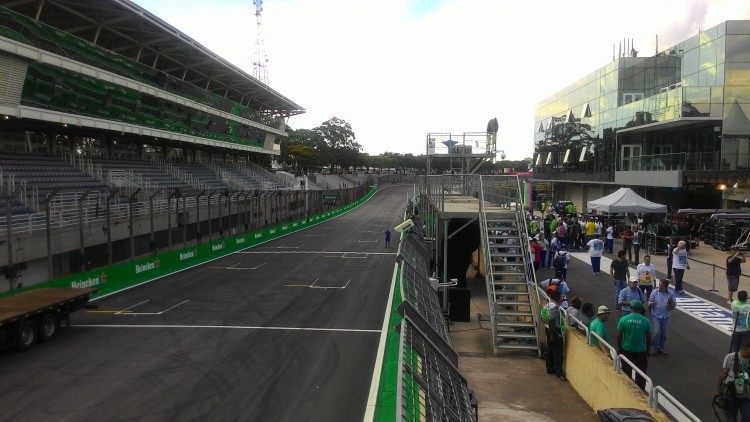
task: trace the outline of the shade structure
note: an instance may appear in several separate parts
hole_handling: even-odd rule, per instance
[[[587,208],[597,210],[598,212],[611,213],[667,213],[667,206],[647,200],[628,188],[621,188],[613,193],[604,197],[587,202]]]

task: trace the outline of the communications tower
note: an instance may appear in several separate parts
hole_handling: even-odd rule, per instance
[[[263,0],[253,0],[255,7],[255,13],[257,29],[255,59],[253,62],[253,76],[262,82],[267,85],[269,84],[267,67],[268,63],[268,59],[264,47],[261,26],[261,13],[263,10]]]

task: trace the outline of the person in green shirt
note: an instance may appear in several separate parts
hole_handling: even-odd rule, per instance
[[[591,321],[589,328],[592,333],[595,333],[601,337],[605,342],[609,343],[608,331],[605,323],[609,318],[611,312],[607,306],[602,305],[598,307],[597,318]],[[591,345],[597,347],[606,354],[609,354],[607,347],[599,341],[596,337],[592,336],[591,339]]]
[[[630,302],[631,313],[625,315],[618,321],[617,328],[618,331],[617,342],[619,353],[628,359],[639,369],[645,374],[648,366],[648,357],[650,356],[651,340],[651,325],[649,319],[641,314],[642,304],[640,300],[635,299]],[[645,379],[639,375],[636,375],[635,382],[641,389],[645,389]],[[632,378],[632,368],[626,364],[622,369],[628,376]]]

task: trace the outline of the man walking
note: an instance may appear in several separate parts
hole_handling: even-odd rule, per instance
[[[592,267],[592,270],[595,275],[599,275],[601,270],[600,268],[601,262],[601,258],[603,253],[604,247],[604,242],[600,239],[598,234],[594,234],[592,239],[588,241],[586,245],[589,250],[590,259]]]
[[[625,257],[626,253],[625,249],[618,252],[618,257],[610,263],[610,274],[613,278],[613,282],[615,293],[615,305],[617,310],[620,310],[619,300],[619,295],[621,290],[627,287],[626,281],[630,278],[629,269],[629,265]]]
[[[728,287],[728,300],[731,305],[733,298],[733,294],[737,291],[738,287],[739,279],[741,275],[741,264],[746,262],[744,255],[740,250],[738,246],[733,246],[730,250],[729,255],[726,260],[726,275]]]
[[[655,266],[651,262],[651,256],[647,254],[644,257],[644,262],[639,264],[636,269],[636,276],[638,279],[640,287],[645,294],[645,298],[649,298],[653,289],[654,282],[656,275]]]
[[[635,277],[631,277],[628,281],[628,286],[620,291],[618,297],[618,304],[624,316],[631,312],[630,303],[634,300],[638,300],[643,302],[646,298],[641,290],[638,286],[638,279]]]
[[[646,374],[648,365],[648,358],[650,354],[651,340],[651,325],[649,321],[645,316],[641,315],[640,310],[643,305],[640,300],[633,300],[630,304],[632,312],[620,318],[617,325],[618,334],[617,339],[617,343],[620,353],[633,363],[637,368]],[[635,382],[641,389],[645,389],[645,379],[639,375],[636,374]],[[624,365],[623,370],[629,377],[633,377],[633,369],[628,365]]]
[[[738,351],[744,338],[750,338],[750,333],[748,325],[748,317],[750,314],[750,304],[747,303],[747,291],[742,290],[737,293],[737,299],[731,303],[731,309],[733,317],[733,331],[731,341],[730,352],[734,352]]]
[[[659,285],[657,289],[653,291],[649,297],[649,309],[651,314],[652,332],[651,353],[666,355],[668,354],[664,349],[667,337],[666,332],[671,312],[676,306],[676,298],[673,290],[668,288],[668,282],[665,279],[659,280]]]
[[[595,333],[606,342],[609,343],[608,331],[605,323],[608,321],[611,311],[605,306],[603,305],[598,307],[597,316],[594,320],[592,320],[589,328],[592,333]],[[609,351],[605,345],[600,343],[596,337],[592,336],[591,339],[591,345],[597,347],[606,354],[609,355]]]
[[[384,233],[385,246],[388,248],[390,247],[391,233],[389,229],[387,227]]]

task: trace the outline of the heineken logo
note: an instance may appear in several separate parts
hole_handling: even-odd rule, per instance
[[[159,267],[160,263],[159,259],[156,259],[156,260],[142,264],[138,264],[135,266],[135,270],[136,274],[147,271],[152,270]]]
[[[245,238],[243,237],[238,237],[240,238],[236,238],[236,244],[241,244],[245,243]]]
[[[181,252],[179,255],[179,260],[181,261],[187,259],[194,258],[192,257],[198,256],[198,250],[196,249],[191,250],[193,251],[185,252]]]
[[[224,244],[223,242],[221,243],[212,245],[212,252],[224,249]]]
[[[95,277],[89,277],[85,279],[73,281],[71,283],[71,288],[86,288],[95,286],[106,283],[107,275],[103,271],[101,274]]]

